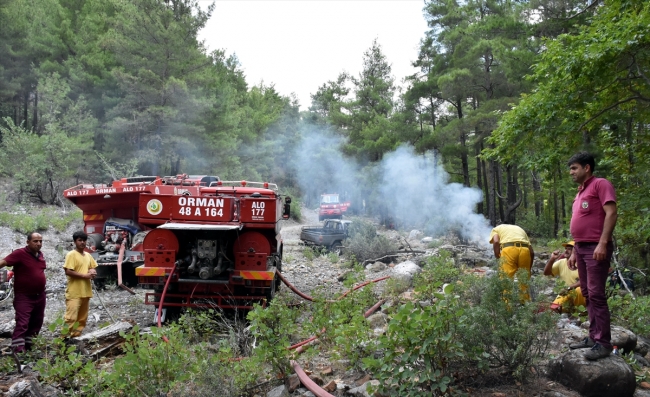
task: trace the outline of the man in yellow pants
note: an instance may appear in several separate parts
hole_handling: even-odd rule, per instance
[[[490,242],[493,246],[494,254],[497,259],[501,259],[501,270],[510,277],[514,277],[515,273],[520,269],[527,269],[529,278],[534,255],[533,248],[525,231],[517,225],[502,224],[492,229],[490,237]]]
[[[75,337],[80,336],[82,331],[86,325],[89,309],[89,300],[93,296],[91,284],[91,280],[95,278],[97,264],[91,254],[85,251],[88,236],[83,231],[78,231],[73,234],[75,249],[69,252],[66,256],[64,268],[68,281],[67,289],[65,293],[66,303],[66,311],[64,317],[64,321],[69,328],[71,337]],[[73,326],[77,324],[76,328]]]
[[[574,240],[561,245],[565,248],[564,254],[557,250],[552,253],[544,268],[544,275],[558,277],[567,285],[567,292],[559,295],[551,305],[551,309],[561,314],[563,308],[582,306],[586,306],[586,301],[581,291],[580,283],[577,269],[571,270],[568,266],[567,260],[571,255],[574,245]]]

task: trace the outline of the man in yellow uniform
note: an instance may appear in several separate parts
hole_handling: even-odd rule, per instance
[[[80,336],[83,329],[85,328],[88,316],[89,306],[89,300],[93,296],[91,284],[91,280],[95,278],[97,263],[90,253],[85,252],[86,243],[88,236],[82,231],[78,231],[73,234],[75,249],[69,252],[66,256],[64,267],[68,282],[67,288],[65,293],[66,303],[66,309],[64,320],[70,331],[69,336],[74,337]],[[76,322],[78,327],[73,328]]]
[[[562,308],[572,305],[574,307],[587,305],[585,299],[581,291],[579,278],[577,269],[571,270],[568,266],[567,260],[571,255],[575,242],[571,241],[562,245],[565,249],[564,254],[557,250],[552,253],[544,268],[544,275],[558,277],[567,285],[567,294],[559,295],[551,305],[551,309],[560,313],[562,312]]]
[[[531,268],[534,257],[534,252],[526,232],[518,226],[507,224],[502,224],[492,229],[489,243],[493,245],[494,254],[497,259],[501,259],[500,269],[510,277],[512,278],[519,269],[524,269],[528,271],[528,278],[530,278],[531,273]]]

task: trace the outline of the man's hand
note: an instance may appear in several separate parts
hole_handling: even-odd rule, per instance
[[[557,259],[561,256],[561,254],[559,250],[556,250],[551,253],[551,260],[555,261]]]
[[[567,260],[567,264],[570,269],[572,270],[576,270],[577,268],[576,264],[575,249],[574,249],[570,256]]]
[[[91,280],[95,278],[97,274],[96,270],[93,268],[94,269],[89,269],[88,274],[87,272],[88,279],[92,279]]]
[[[598,261],[604,260],[606,259],[607,251],[607,244],[605,243],[599,242],[595,249],[593,253],[593,259],[597,260]]]

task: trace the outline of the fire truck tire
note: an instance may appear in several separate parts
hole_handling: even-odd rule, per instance
[[[276,276],[272,281],[270,286],[269,291],[266,296],[268,302],[272,301],[278,288],[278,279]]]
[[[323,222],[323,217],[319,215],[318,219],[320,223],[322,220]]]
[[[181,307],[170,306],[166,307],[163,304],[163,309],[167,308],[164,323],[162,324],[166,324],[177,321],[181,315]],[[154,297],[154,301],[156,304],[154,309],[154,313],[158,308],[158,304],[160,301],[160,297]],[[172,298],[171,298],[166,297],[164,302],[178,302]],[[160,293],[163,291],[161,290],[155,290],[155,292]]]

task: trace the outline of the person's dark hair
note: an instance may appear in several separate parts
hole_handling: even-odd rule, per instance
[[[31,241],[34,235],[35,234],[39,234],[38,232],[34,231],[32,232],[30,232],[27,236],[27,241]]]
[[[75,241],[78,239],[85,241],[88,239],[88,235],[85,232],[81,231],[75,231],[72,237],[74,242]]]
[[[592,154],[585,152],[580,152],[573,155],[567,162],[567,166],[570,166],[575,163],[579,164],[583,167],[586,165],[590,165],[590,169],[592,173],[595,171],[595,160]]]

